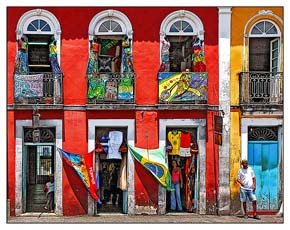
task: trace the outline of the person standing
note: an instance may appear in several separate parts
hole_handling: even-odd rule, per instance
[[[182,211],[182,205],[181,203],[180,188],[184,187],[183,186],[183,182],[181,170],[177,165],[177,161],[173,159],[172,163],[172,167],[173,167],[171,175],[172,185],[173,191],[171,191],[171,200],[170,207],[172,211],[176,210],[176,203],[177,205],[177,209],[178,211]]]
[[[47,203],[45,207],[43,208],[51,212],[54,212],[54,190],[55,192],[54,183],[54,176],[52,173],[49,177],[50,181],[45,184],[45,188],[44,191],[45,191],[47,195],[46,194],[47,198]]]
[[[248,218],[247,209],[247,201],[248,201],[252,202],[253,208],[253,218],[259,220],[260,218],[257,214],[257,208],[255,191],[256,187],[256,181],[255,174],[252,168],[248,166],[248,161],[246,160],[242,160],[241,165],[242,163],[242,167],[238,172],[237,182],[240,184],[240,201],[241,201],[243,205],[244,215],[245,218]]]

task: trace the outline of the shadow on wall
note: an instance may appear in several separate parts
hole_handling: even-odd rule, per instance
[[[159,185],[155,178],[141,165],[138,161],[134,160],[135,170],[136,175],[135,180],[135,187],[136,205],[141,206],[152,206],[155,208],[159,207],[158,206],[158,189]]]
[[[68,215],[71,214],[71,215],[86,214],[88,209],[88,194],[85,188],[83,183],[77,174],[71,166],[69,166],[64,160],[63,166],[65,173],[67,176],[69,185],[77,200],[77,201],[72,198],[72,194],[70,194],[65,188],[63,191],[64,200],[67,200],[68,204],[64,205],[65,206],[66,206],[68,210],[66,211]],[[81,206],[83,210],[79,210],[79,206]],[[72,209],[76,209],[77,210],[72,210]]]

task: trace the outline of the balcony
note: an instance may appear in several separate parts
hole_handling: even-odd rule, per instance
[[[63,103],[62,93],[63,91],[62,85],[63,75],[61,74],[55,74],[51,72],[44,72],[40,73],[29,73],[29,75],[14,74],[14,101],[15,105],[36,105],[34,104],[43,105],[59,105]]]
[[[270,109],[268,108],[277,109],[281,109],[283,105],[283,73],[279,72],[278,73],[266,72],[241,72],[239,76],[240,78],[240,104],[245,108],[250,108],[258,110],[259,108]]]
[[[135,73],[132,72],[128,73],[113,73],[107,72],[109,73],[100,73],[93,75],[87,75],[87,108],[94,108],[99,107],[101,110],[102,108],[109,109],[111,105],[115,110],[118,107],[125,109],[125,108],[135,106]]]
[[[207,96],[208,88],[208,74],[205,72],[159,72],[158,75],[159,93],[158,91],[159,103],[160,107],[166,107],[170,104],[175,106],[173,107],[178,107],[178,104],[181,108],[191,105],[199,105],[199,107],[206,105],[207,107],[207,103],[208,95]]]

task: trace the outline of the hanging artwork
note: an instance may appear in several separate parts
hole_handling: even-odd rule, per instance
[[[53,36],[49,45],[49,58],[50,60],[53,73],[61,74],[61,70],[57,59],[57,50],[56,41]]]
[[[134,96],[133,90],[133,83],[132,79],[129,75],[125,75],[121,80],[119,84],[118,85],[118,99],[123,100],[132,100]]]
[[[95,39],[92,41],[90,41],[90,50],[88,63],[87,68],[87,75],[93,75],[97,73],[98,71],[98,59],[99,45],[97,40]]]
[[[102,56],[100,55],[98,59],[99,63],[99,72],[112,72],[112,59],[114,58],[106,56]]]
[[[193,54],[192,55],[193,67],[192,71],[195,72],[206,72],[206,66],[204,54],[203,45],[203,40],[202,42],[199,38],[195,37],[193,42],[192,45]]]
[[[164,73],[160,72],[158,76],[159,84],[159,100],[164,103],[165,102],[192,101],[207,101],[207,86],[208,78],[207,73],[194,73],[190,72],[168,73]]]
[[[170,72],[169,55],[170,43],[167,37],[165,37],[161,42],[161,63],[160,67],[159,72]]]
[[[88,98],[91,99],[101,100],[104,99],[105,95],[105,81],[101,78],[91,78],[89,79],[88,80]]]
[[[21,75],[15,74],[14,77],[14,86],[15,98],[22,98],[20,97],[26,98],[43,97],[43,74],[31,75]]]
[[[105,99],[108,100],[117,100],[117,82],[113,81],[107,81],[106,84],[106,90]]]
[[[122,49],[123,47],[122,56],[122,64],[123,72],[133,72],[133,63],[132,59],[131,44],[131,40],[126,37],[124,41],[122,43]]]
[[[15,62],[14,73],[17,74],[24,74],[24,75],[29,73],[28,62],[28,54],[27,50],[28,46],[28,39],[26,36],[22,36],[19,40],[17,40],[18,49]]]
[[[119,40],[105,39],[99,39],[100,44],[101,48],[100,51],[100,55],[115,56],[116,54],[117,45],[118,46],[120,46],[120,42]]]

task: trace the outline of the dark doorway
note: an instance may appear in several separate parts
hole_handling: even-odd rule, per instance
[[[49,181],[49,176],[54,174],[54,145],[34,145],[32,146],[27,146],[27,167],[26,172],[27,170],[26,191],[27,191],[26,198],[26,212],[43,212],[45,211],[44,207],[47,201],[46,193],[44,191],[44,187],[45,183]]]
[[[198,171],[197,156],[197,152],[193,154],[190,150],[193,146],[197,146],[197,128],[189,128],[176,127],[172,128],[166,128],[166,146],[168,157],[168,167],[172,176],[172,161],[175,160],[178,166],[181,170],[183,184],[182,189],[180,186],[180,195],[182,210],[184,212],[196,212],[198,203],[197,200],[197,175]],[[167,191],[166,198],[166,208],[168,212],[173,212],[178,211],[177,194],[174,195],[175,199],[173,201],[175,204],[176,209],[171,211],[171,192]],[[190,145],[186,148],[182,145],[186,142],[183,138],[187,138]],[[185,133],[185,136],[181,135]]]

